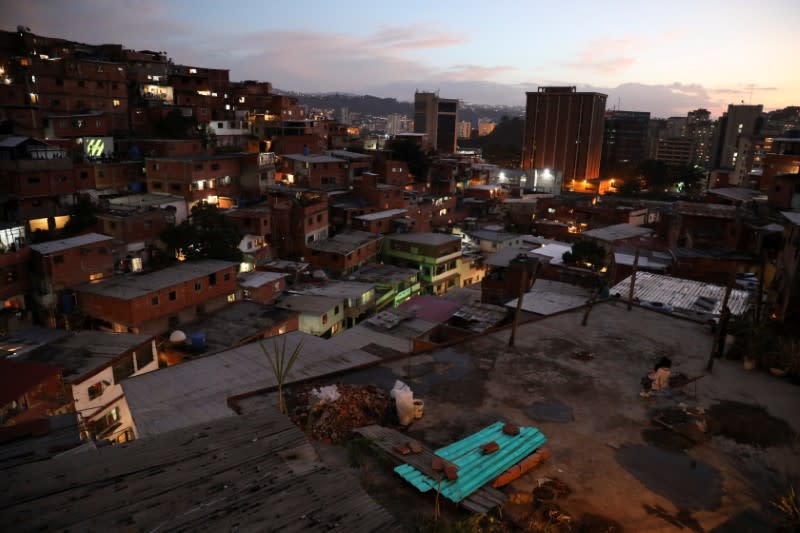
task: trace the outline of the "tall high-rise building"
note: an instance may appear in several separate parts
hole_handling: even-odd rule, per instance
[[[522,162],[522,169],[540,169],[547,168],[562,173],[565,186],[572,180],[590,179],[599,177],[604,125],[604,117],[607,95],[598,93],[577,92],[575,87],[539,87],[537,92],[527,92],[526,118]]]
[[[416,92],[414,106],[414,133],[426,133],[429,142],[441,153],[454,153],[456,149],[457,130],[458,100],[440,98],[437,93],[425,92]]]
[[[618,177],[623,176],[634,170],[640,163],[648,158],[648,148],[647,143],[650,112],[618,111],[608,111],[605,116],[605,129],[603,137],[603,148],[601,160],[601,174],[605,177]]]
[[[395,114],[390,114],[387,118],[386,132],[390,135],[396,135],[400,133],[404,133],[408,131],[409,118],[405,115]]]
[[[472,130],[472,126],[470,121],[458,121],[458,133],[457,135],[459,139],[467,139],[471,137]]]
[[[709,111],[701,108],[687,113],[686,132],[686,136],[690,138],[693,144],[692,163],[701,167],[706,168],[710,167],[713,136],[713,123],[711,120]]]
[[[728,106],[728,111],[719,119],[713,153],[713,169],[734,169],[739,155],[738,149],[741,136],[751,137],[759,134],[761,130],[763,105],[736,105],[732,104]]]

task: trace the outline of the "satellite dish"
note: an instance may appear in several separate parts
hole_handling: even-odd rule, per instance
[[[186,334],[179,330],[175,330],[170,334],[169,341],[174,344],[178,344],[185,343],[187,338]]]

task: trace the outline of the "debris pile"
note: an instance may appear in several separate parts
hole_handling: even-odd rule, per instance
[[[531,491],[513,492],[509,494],[508,500],[503,506],[503,516],[508,523],[524,531],[550,531],[558,533],[588,532],[619,533],[624,530],[618,523],[601,516],[586,514],[574,516],[564,511],[556,501],[560,501],[569,497],[572,491],[566,484],[556,478],[550,479],[545,478],[539,480],[537,486]]]
[[[293,391],[290,415],[293,422],[307,433],[311,438],[329,443],[342,443],[353,429],[372,424],[381,424],[385,422],[390,402],[388,394],[383,390],[371,385],[338,384],[334,388],[315,389],[308,387]]]

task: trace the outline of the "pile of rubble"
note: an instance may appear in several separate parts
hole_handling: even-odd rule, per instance
[[[343,443],[353,429],[372,424],[385,424],[391,401],[387,392],[372,385],[361,385],[339,384],[334,386],[318,388],[308,387],[292,391],[292,406],[290,416],[293,422],[313,439],[329,443]]]

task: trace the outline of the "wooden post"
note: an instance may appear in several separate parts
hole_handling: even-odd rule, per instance
[[[538,265],[538,262],[531,264],[531,259],[528,259],[529,263],[524,264],[524,267],[521,275],[520,290],[517,303],[508,345],[511,347],[515,347],[515,338],[523,300],[526,289],[533,285],[535,281],[537,271],[534,265]],[[531,281],[527,281],[529,270],[531,271]]]
[[[582,326],[586,326],[588,322],[588,318],[594,304],[600,292],[599,288],[598,290],[594,291],[592,295],[589,300],[583,316],[582,322]]]
[[[636,277],[640,252],[638,246],[635,251],[635,255],[633,264],[632,269],[631,280],[629,290],[627,310],[631,312],[634,294]]]
[[[725,336],[727,332],[727,325],[730,315],[728,308],[728,304],[735,280],[735,273],[731,272],[724,296],[721,311],[720,318],[709,358],[706,369],[707,372],[712,372],[715,357],[722,357],[725,341]]]

